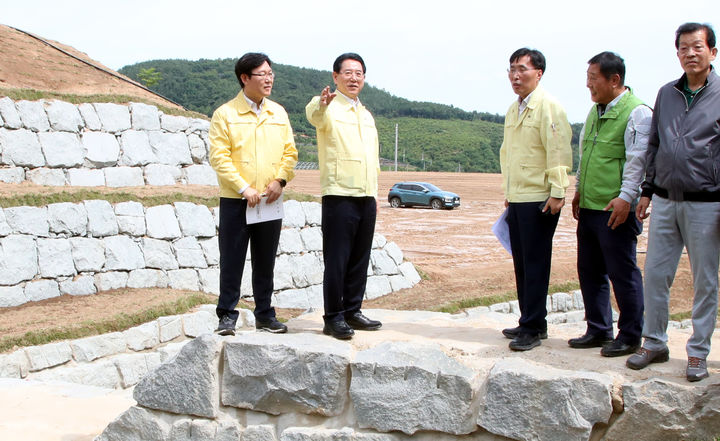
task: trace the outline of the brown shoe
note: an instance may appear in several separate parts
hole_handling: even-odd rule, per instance
[[[631,369],[637,370],[645,368],[651,363],[667,362],[669,359],[669,351],[667,347],[656,351],[647,349],[642,346],[638,351],[627,359],[626,366]]]

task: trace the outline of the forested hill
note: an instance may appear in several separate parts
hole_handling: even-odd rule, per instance
[[[375,116],[381,143],[381,158],[394,159],[395,124],[399,124],[399,159],[418,169],[445,171],[486,172],[499,172],[498,152],[502,139],[503,116],[488,113],[470,112],[451,106],[433,103],[412,101],[394,96],[386,91],[366,84],[360,98]],[[152,69],[160,74],[155,76],[156,84],[147,83],[151,89],[179,103],[187,108],[210,116],[215,109],[235,96],[240,88],[234,73],[235,58],[212,60],[154,60],[123,67],[119,72],[139,81]],[[283,105],[289,115],[296,137],[302,161],[314,161],[316,156],[314,128],[307,122],[304,112],[306,104],[326,86],[333,85],[331,72],[274,63],[272,68],[276,75],[271,99]]]

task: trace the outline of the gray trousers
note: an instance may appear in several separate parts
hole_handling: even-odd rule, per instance
[[[687,356],[706,358],[710,351],[711,339],[715,327],[718,308],[718,269],[720,261],[720,202],[709,202],[673,201],[654,195],[652,201],[652,210],[644,275],[644,294],[645,316],[643,329],[644,347],[650,350],[659,350],[666,347],[669,310],[670,290],[684,246],[687,250],[693,275],[694,295],[692,314],[693,333],[686,345]]]

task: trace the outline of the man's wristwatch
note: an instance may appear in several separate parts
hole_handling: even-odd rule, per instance
[[[284,179],[279,178],[275,180],[284,188],[285,187],[287,183],[285,179]]]

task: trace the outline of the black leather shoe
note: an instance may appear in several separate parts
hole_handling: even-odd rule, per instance
[[[236,320],[233,320],[230,316],[226,315],[220,318],[218,327],[215,331],[220,335],[235,335]]]
[[[326,322],[323,329],[323,334],[330,335],[334,338],[343,340],[352,338],[354,334],[353,329],[349,326],[347,322],[343,320],[338,321]]]
[[[256,319],[256,330],[269,332],[274,333],[286,333],[288,328],[282,323],[278,321],[276,317],[270,318],[272,319],[262,320]]]
[[[518,327],[512,328],[507,328],[502,330],[503,335],[507,338],[512,340],[513,339],[517,338],[520,333],[520,331],[521,327],[519,325]],[[547,331],[544,331],[539,334],[540,339],[547,339],[548,337]]]
[[[534,334],[520,333],[518,337],[513,340],[509,343],[509,348],[515,351],[526,351],[541,345],[541,342],[539,334]]]
[[[350,316],[346,317],[345,322],[351,327],[356,330],[376,330],[383,326],[381,322],[376,320],[372,320],[365,316],[360,312],[356,312]]]
[[[613,339],[604,336],[588,334],[587,333],[580,337],[568,340],[568,345],[573,348],[587,348],[602,347],[614,341]]]
[[[627,355],[634,353],[640,348],[640,344],[630,345],[619,340],[617,338],[611,342],[603,346],[600,352],[602,356],[609,357],[615,357]]]
[[[636,370],[643,369],[651,363],[667,362],[669,359],[669,350],[666,348],[659,350],[651,350],[641,347],[637,352],[626,360],[626,367]]]

